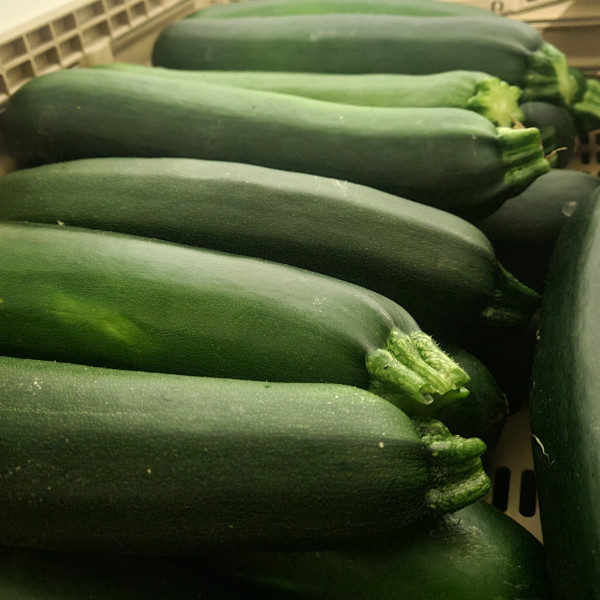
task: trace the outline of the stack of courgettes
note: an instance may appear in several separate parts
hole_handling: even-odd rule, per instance
[[[36,78],[17,91],[0,117],[0,132],[19,169],[0,179],[0,498],[0,596],[38,600],[243,598],[467,600],[547,598],[547,562],[541,542],[483,499],[491,484],[486,463],[508,417],[526,392],[551,252],[573,205],[594,204],[596,178],[563,170],[578,135],[600,124],[599,84],[569,66],[565,56],[529,27],[484,10],[437,0],[251,0],[202,10],[162,30],[153,49],[153,66],[113,64],[55,72]],[[528,222],[539,233],[531,260],[525,260],[521,226]]]

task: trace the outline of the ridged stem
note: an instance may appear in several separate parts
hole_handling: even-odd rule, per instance
[[[578,96],[579,86],[577,79],[570,70],[567,61],[566,55],[548,42],[543,42],[539,49],[530,56],[528,68],[523,87],[522,102],[533,101],[546,101],[565,106],[571,106]]]
[[[517,195],[538,177],[550,171],[551,164],[545,155],[545,151],[543,147],[539,130],[534,127],[512,129],[503,127],[497,127],[497,135],[501,150],[503,163],[505,171],[504,180],[504,187],[510,195]]]
[[[423,442],[430,452],[431,460],[430,467],[433,481],[440,484],[432,487],[428,492],[427,501],[430,510],[434,512],[445,513],[455,512],[481,498],[491,488],[491,480],[483,469],[481,458],[486,449],[485,443],[477,438],[465,438],[453,435],[440,421],[414,421]]]
[[[469,376],[460,366],[441,350],[431,337],[422,332],[413,332],[408,334],[397,329],[392,329],[387,338],[385,347],[372,350],[366,357],[366,366],[371,378],[370,390],[384,397],[393,396],[398,404],[409,414],[420,406],[431,404],[437,397],[444,398],[446,402],[453,398],[463,398],[469,393],[463,386],[470,380]]]
[[[521,282],[498,263],[499,276],[496,282],[496,289],[493,300],[484,310],[482,315],[486,323],[499,327],[526,326],[530,323],[535,312],[539,308],[541,301],[541,296],[536,292]]]
[[[585,133],[600,128],[600,81],[590,78],[585,78],[585,87],[582,99],[573,105],[571,111],[579,133]]]
[[[479,81],[476,86],[474,95],[469,99],[466,105],[467,109],[472,110],[481,114],[498,126],[510,127],[516,122],[521,122],[524,118],[524,114],[522,110],[518,105],[523,91],[517,86],[511,85],[495,76]]]

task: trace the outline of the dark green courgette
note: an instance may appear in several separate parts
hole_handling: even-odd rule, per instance
[[[181,79],[192,81],[201,81],[237,87],[296,95],[315,99],[362,106],[401,107],[451,107],[468,109],[481,114],[497,125],[511,127],[517,122],[522,122],[525,116],[518,104],[521,94],[520,89],[488,74],[474,71],[449,71],[424,75],[382,74],[351,75],[319,73],[287,73],[263,71],[192,71],[123,63],[108,63],[97,68],[123,71],[133,74],[150,74],[166,80]]]
[[[535,178],[551,169],[540,145],[539,131],[535,128],[521,129],[497,128],[486,118],[467,110],[452,108],[389,108],[352,106],[281,94],[204,83],[174,80],[159,86],[155,77],[98,69],[73,69],[50,73],[33,79],[12,96],[6,111],[0,115],[0,125],[10,152],[24,163],[57,161],[97,156],[186,157],[246,163],[349,180],[438,207],[466,216],[490,214],[507,198],[527,187]]]
[[[148,371],[274,381],[343,383],[366,388],[377,382],[405,397],[407,410],[446,394],[461,396],[468,377],[420,328],[405,308],[383,296],[353,284],[305,270],[268,261],[133,236],[54,225],[7,223],[0,224],[0,279],[2,286],[0,309],[0,354]]]
[[[571,113],[567,108],[546,102],[528,102],[521,105],[522,114],[522,124],[527,127],[535,127],[540,130],[542,139],[548,135],[552,137],[552,145],[556,154],[556,160],[553,166],[557,168],[564,168],[568,166],[573,157],[578,135],[576,124]]]
[[[555,169],[539,178],[522,193],[506,201],[498,211],[476,224],[491,242],[499,261],[522,282],[539,292],[543,292],[553,250],[560,231],[564,224],[579,206],[593,201],[592,194],[600,185],[598,177],[589,173],[564,169]]]
[[[342,73],[388,73],[423,74],[460,69],[486,72],[523,89],[523,101],[542,100],[568,106],[582,99],[584,92],[578,79],[569,71],[566,56],[554,46],[544,40],[538,31],[526,23],[508,18],[470,17],[426,17],[367,14],[320,14],[316,15],[214,19],[183,19],[164,28],[156,40],[153,48],[152,61],[155,66],[188,69],[286,71]],[[591,98],[590,105],[598,111],[598,106]]]
[[[479,501],[441,520],[424,520],[406,530],[400,538],[384,541],[376,539],[331,552],[271,553],[214,556],[213,561],[216,566],[250,580],[266,584],[283,593],[292,593],[297,600],[328,600],[332,598],[389,600],[541,600],[548,597],[547,572],[543,545],[520,525],[491,505]]]
[[[235,580],[232,576],[215,573],[214,569],[181,557],[132,557],[56,552],[6,547],[1,547],[0,552],[0,597],[5,600],[282,600],[286,595],[282,592],[268,589],[264,586]]]
[[[493,11],[484,8],[462,4],[455,2],[444,2],[436,0],[253,0],[249,2],[231,2],[226,4],[209,6],[192,13],[189,18],[225,18],[253,16],[286,16],[306,14],[333,14],[351,13],[374,14],[391,14],[413,16],[498,16]]]
[[[481,327],[527,326],[539,304],[539,296],[515,280],[497,261],[489,242],[474,225],[446,212],[366,187],[337,180],[243,164],[185,159],[102,158],[71,161],[19,170],[0,178],[0,220],[41,222],[116,231],[261,258],[289,264],[353,282],[388,297],[407,309],[423,329],[459,341],[478,335]]]
[[[553,597],[568,600],[592,599],[600,596],[600,518],[598,466],[600,407],[598,402],[600,341],[598,330],[600,315],[600,207],[597,193],[593,201],[581,204],[563,226],[556,244],[545,289],[533,369],[530,403],[532,441],[542,528]]]
[[[74,551],[155,554],[192,554],[216,550],[313,549],[334,547],[346,540],[379,534],[388,536],[426,514],[450,513],[477,500],[491,485],[479,459],[486,446],[480,439],[453,436],[440,421],[415,422],[386,400],[356,387],[328,384],[296,384],[205,378],[96,368],[72,364],[4,357],[0,359],[0,431],[0,504],[0,542],[9,545]]]

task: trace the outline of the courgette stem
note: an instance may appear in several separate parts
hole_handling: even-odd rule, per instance
[[[486,321],[493,326],[507,327],[514,326],[528,326],[532,317],[525,315],[533,315],[541,302],[541,297],[538,293],[521,282],[503,267],[500,264],[500,276],[497,281],[495,294],[491,303],[483,312]]]
[[[540,101],[547,101],[566,106],[571,106],[579,93],[579,86],[576,78],[569,68],[566,55],[559,50],[553,45],[544,41],[539,48],[530,56],[528,68],[523,86],[523,102],[535,100]]]
[[[590,78],[586,78],[583,96],[580,101],[575,103],[572,108],[572,114],[579,132],[584,133],[600,128],[600,81]]]
[[[504,187],[509,190],[511,196],[520,193],[533,181],[550,170],[551,164],[544,153],[548,150],[542,146],[539,129],[533,127],[512,129],[504,127],[497,127],[497,136],[501,149],[502,159],[505,170],[504,181]]]
[[[385,348],[377,348],[368,353],[366,359],[366,366],[372,381],[370,390],[383,396],[389,393],[398,394],[413,406],[404,405],[403,409],[411,412],[420,406],[432,404],[436,397],[463,397],[469,393],[463,387],[470,379],[469,375],[454,361],[444,353],[430,336],[422,332],[406,333],[394,328],[389,333]]]
[[[439,482],[440,486],[434,486],[428,491],[427,502],[429,509],[433,512],[454,512],[474,502],[488,491],[491,485],[491,481],[481,466],[480,456],[486,451],[486,444],[478,438],[465,439],[459,436],[453,436],[444,424],[437,420],[420,421],[415,419],[416,427],[423,442],[430,452],[431,460],[431,472],[435,481]]]
[[[504,127],[512,127],[515,122],[521,122],[525,115],[518,105],[522,95],[522,91],[518,86],[510,85],[506,82],[496,77],[491,77],[476,83],[474,95],[467,101],[466,108],[472,110],[481,114],[497,125]]]

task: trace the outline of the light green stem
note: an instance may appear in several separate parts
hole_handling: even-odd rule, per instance
[[[438,421],[414,421],[423,442],[430,452],[431,460],[430,468],[434,483],[427,495],[428,506],[431,511],[444,513],[454,512],[474,502],[485,494],[491,488],[491,480],[483,469],[481,458],[486,449],[485,443],[477,438],[468,438],[452,435],[445,425]]]
[[[475,89],[475,93],[468,101],[466,105],[467,109],[472,110],[481,114],[498,126],[511,127],[517,122],[522,122],[524,118],[524,114],[522,110],[519,106],[519,102],[522,95],[522,91],[518,86],[510,85],[506,82],[496,77],[491,77],[488,79],[484,79],[478,82]]]
[[[441,350],[431,337],[421,331],[408,334],[397,329],[391,329],[384,348],[377,348],[367,354],[366,366],[371,378],[370,390],[383,397],[391,399],[409,414],[418,412],[418,408],[433,403],[437,397],[445,403],[464,398],[469,392],[462,386],[470,380],[468,375],[460,366]]]

